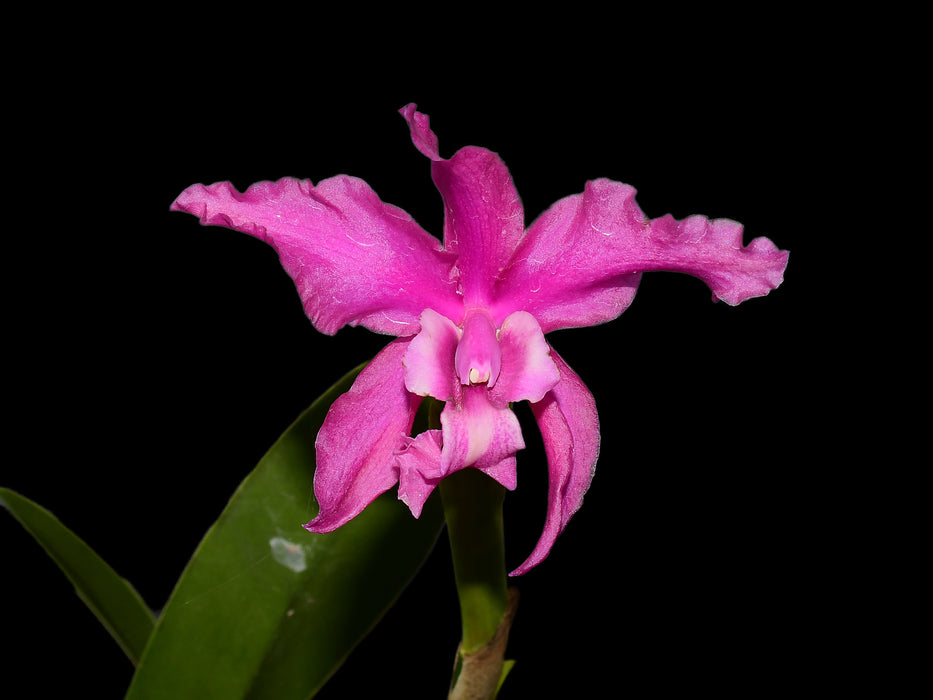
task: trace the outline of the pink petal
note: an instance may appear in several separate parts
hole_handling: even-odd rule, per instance
[[[734,305],[754,296],[764,295],[781,283],[788,253],[779,250],[768,240],[761,237],[742,247],[742,225],[726,220],[711,220],[696,215],[679,223],[669,216],[649,222],[635,202],[635,190],[628,185],[603,179],[587,183],[584,193],[561,199],[532,224],[497,288],[493,311],[498,319],[519,308],[532,313],[545,333],[562,328],[592,325],[608,321],[620,315],[633,300],[642,272],[654,270],[679,271],[702,278],[711,288],[715,297]]]
[[[464,300],[467,306],[485,306],[491,297],[492,287],[524,233],[524,211],[508,170],[498,155],[486,149],[471,146],[460,149],[450,160],[441,159],[438,154],[436,137],[429,127],[428,118],[415,110],[413,103],[400,111],[409,124],[414,144],[421,152],[432,159],[432,176],[445,202],[445,222],[444,233],[445,249],[458,255],[457,263]]]
[[[454,397],[456,380],[454,373],[455,356],[461,332],[449,319],[430,309],[425,309],[420,318],[420,331],[411,341],[403,359],[405,370],[405,383],[407,390],[420,396],[431,396],[442,401],[447,401]]]
[[[499,331],[499,341],[501,352],[501,368],[498,381],[490,391],[490,400],[494,405],[503,406],[511,402],[526,400],[537,403],[559,382],[560,376],[557,366],[550,355],[550,349],[536,320],[527,312],[517,311],[506,318]]]
[[[429,116],[416,111],[416,106],[413,102],[398,110],[409,124],[412,140],[417,149],[424,155],[432,160],[440,160],[437,137],[431,129]]]
[[[509,575],[522,575],[538,564],[547,556],[557,537],[580,506],[592,480],[599,452],[600,437],[598,416],[593,397],[582,381],[553,350],[551,355],[560,370],[561,380],[542,401],[531,406],[541,431],[548,461],[549,479],[548,509],[543,533],[531,555]]]
[[[452,257],[441,251],[439,242],[418,226],[405,211],[382,202],[365,182],[344,175],[321,181],[315,188],[309,180],[285,179],[254,184],[241,194],[226,182],[188,187],[171,207],[200,217],[202,224],[225,226],[252,235],[274,246],[285,269],[296,283],[306,313],[320,332],[332,334],[345,324],[361,324],[374,331],[399,336],[417,333],[419,316],[428,305],[454,317],[463,309],[451,277]]]
[[[312,532],[330,532],[355,517],[376,497],[393,486],[398,478],[395,453],[404,446],[421,399],[409,393],[404,386],[402,359],[411,339],[397,339],[382,350],[360,374],[349,391],[338,398],[331,407],[316,439],[317,464],[314,479],[314,492],[320,508],[318,515],[305,527]]]
[[[425,502],[442,477],[441,468],[441,430],[430,430],[420,434],[415,438],[408,438],[406,446],[396,455],[399,472],[399,485],[398,496],[410,509],[415,518],[420,517]]]
[[[443,445],[441,468],[445,476],[461,468],[472,466],[485,472],[510,489],[515,489],[516,482],[514,454],[525,446],[519,423],[514,413],[507,407],[493,406],[489,401],[486,387],[482,385],[462,387],[455,400],[447,402],[440,416],[443,433]]]
[[[762,237],[754,239],[743,248],[743,225],[728,219],[710,219],[695,214],[679,222],[669,215],[651,221],[651,244],[656,250],[649,255],[656,256],[658,248],[665,251],[652,268],[644,264],[643,269],[667,270],[687,273],[702,279],[712,290],[714,300],[721,300],[730,305],[736,305],[750,298],[766,295],[781,284],[788,259],[788,252],[779,250],[769,239]]]

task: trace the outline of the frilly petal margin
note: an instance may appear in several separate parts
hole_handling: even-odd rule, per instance
[[[534,550],[520,566],[511,572],[510,577],[526,573],[546,558],[558,536],[582,504],[583,498],[591,483],[599,453],[600,442],[599,421],[593,396],[576,373],[552,350],[551,355],[561,373],[561,380],[540,402],[530,405],[541,431],[547,457],[549,474],[548,508],[544,530]]]
[[[426,500],[443,477],[441,470],[441,430],[428,430],[412,438],[406,439],[404,447],[396,454],[399,473],[399,485],[398,498],[407,505],[415,518],[419,518]]]
[[[341,326],[359,324],[379,333],[397,336],[413,335],[419,331],[418,317],[428,305],[456,320],[463,310],[451,273],[454,257],[442,251],[438,240],[426,232],[403,210],[383,202],[363,180],[347,176],[336,176],[313,185],[311,181],[286,178],[273,182],[258,182],[241,194],[228,182],[189,186],[170,207],[199,217],[202,224],[224,226],[246,233],[270,244],[277,251],[282,265],[296,284],[306,313],[318,331],[333,335]]]
[[[789,253],[778,249],[769,239],[762,237],[754,238],[747,246],[743,246],[743,225],[730,219],[710,219],[696,214],[678,222],[670,214],[651,221],[651,240],[657,248],[664,248],[664,254],[651,253],[653,261],[642,266],[644,270],[655,269],[681,272],[701,278],[712,291],[714,300],[720,300],[732,306],[751,298],[766,295],[782,283]]]
[[[497,320],[519,307],[535,316],[545,333],[563,328],[589,326],[609,321],[620,315],[633,300],[643,271],[675,271],[699,277],[711,288],[714,297],[732,305],[767,293],[781,283],[789,255],[765,238],[758,238],[743,247],[742,226],[734,221],[694,216],[678,222],[669,215],[650,221],[636,204],[634,187],[602,178],[587,183],[583,193],[558,200],[531,225],[496,287],[492,309]]]
[[[379,495],[393,486],[399,480],[395,454],[406,445],[421,398],[409,393],[405,388],[402,358],[410,342],[408,337],[394,341],[381,351],[359,375],[349,391],[338,398],[332,405],[316,438],[317,463],[314,478],[314,492],[320,508],[317,516],[304,527],[316,533],[330,532],[352,519]]]

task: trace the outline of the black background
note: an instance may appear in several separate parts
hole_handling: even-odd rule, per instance
[[[292,419],[344,372],[374,355],[389,339],[355,328],[327,337],[313,330],[271,248],[167,207],[191,183],[231,180],[240,190],[257,180],[353,174],[439,235],[443,212],[424,157],[414,149],[398,109],[412,100],[431,117],[443,156],[471,143],[497,151],[511,169],[529,223],[551,203],[601,176],[633,184],[646,215],[731,217],[745,224],[746,240],[765,235],[792,254],[783,287],[735,308],[713,302],[701,281],[671,273],[647,274],[629,311],[606,326],[555,333],[548,339],[591,388],[600,411],[604,437],[597,474],[585,503],[544,563],[516,582],[522,594],[508,654],[519,661],[501,697],[603,696],[606,686],[636,698],[704,689],[735,698],[796,691],[816,671],[818,688],[836,674],[859,672],[833,656],[844,615],[834,571],[847,535],[835,512],[838,449],[824,437],[839,394],[834,336],[844,324],[822,286],[835,170],[847,168],[836,117],[851,102],[849,69],[803,23],[735,17],[625,19],[549,17],[546,26],[516,25],[478,10],[443,27],[399,33],[392,21],[413,17],[295,18],[261,10],[230,27],[218,14],[122,17],[111,30],[96,29],[34,50],[53,59],[54,68],[32,68],[15,79],[16,128],[7,135],[25,151],[10,189],[6,239],[7,421],[1,482],[48,507],[136,586],[153,608],[161,607],[192,551],[239,483]],[[133,669],[53,565],[11,518],[0,516],[5,556],[3,575],[4,677],[29,683],[38,698],[83,691],[100,698],[122,697]],[[362,697],[378,687],[404,688],[407,697],[442,697],[458,637],[458,612],[444,538],[420,574],[319,697]],[[506,500],[507,563],[514,567],[531,551],[543,524],[547,481],[543,455],[530,425],[528,450],[519,456],[519,488]]]

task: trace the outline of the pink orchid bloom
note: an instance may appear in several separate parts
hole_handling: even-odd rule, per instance
[[[523,574],[542,561],[579,506],[593,478],[601,438],[594,396],[544,338],[549,331],[604,323],[618,317],[633,300],[642,272],[656,270],[686,272],[704,280],[717,298],[731,305],[766,294],[781,283],[788,255],[762,237],[743,247],[740,223],[695,216],[677,222],[670,215],[649,221],[636,204],[632,186],[604,179],[587,182],[584,192],[557,201],[526,230],[523,208],[506,166],[493,151],[466,146],[449,159],[442,158],[427,116],[410,104],[401,110],[415,146],[431,160],[432,177],[445,203],[443,246],[401,209],[382,202],[365,182],[342,174],[318,183],[288,178],[258,183],[239,194],[228,182],[188,187],[171,207],[197,215],[205,225],[224,225],[272,244],[297,287],[307,314],[318,331],[331,335],[347,323],[397,337],[366,366],[349,391],[333,404],[316,440],[317,462],[313,488],[321,510],[306,528],[317,533],[331,532],[356,516],[379,495],[399,483],[399,497],[418,518],[428,496],[443,477],[468,466],[479,469],[509,489],[516,488],[516,453],[525,443],[510,402],[529,401],[543,438],[550,479],[546,525],[535,550],[511,575]],[[416,409],[427,395],[444,403],[440,429],[410,436]]]

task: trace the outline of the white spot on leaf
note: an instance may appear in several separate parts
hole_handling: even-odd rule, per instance
[[[305,570],[307,565],[306,562],[305,552],[301,545],[291,542],[280,537],[273,537],[269,542],[273,558],[279,563],[293,571],[299,573]]]

